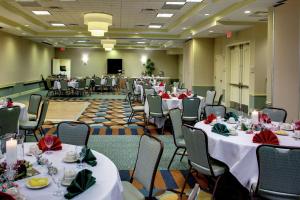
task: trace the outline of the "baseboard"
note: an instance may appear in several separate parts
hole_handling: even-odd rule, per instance
[[[44,90],[44,88],[36,88],[34,89],[28,90],[21,92],[5,96],[2,96],[2,98],[5,97],[9,97],[13,99],[14,98],[15,98],[25,95],[37,92]]]

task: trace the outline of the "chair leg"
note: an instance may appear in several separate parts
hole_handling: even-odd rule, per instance
[[[212,196],[212,200],[216,199],[215,198],[215,193],[218,185],[219,179],[220,181],[221,176],[219,176],[216,181],[214,186]]]
[[[33,130],[33,134],[37,142],[39,141],[37,135],[36,134],[36,130]]]
[[[45,136],[45,133],[42,127],[39,129],[42,136]]]
[[[179,149],[177,146],[176,149],[174,152],[172,157],[168,166],[168,170],[169,170],[171,165],[173,161],[175,156],[176,156],[177,152]]]
[[[181,198],[184,192],[185,187],[188,179],[191,173],[191,167],[190,167],[187,175],[185,179],[183,187],[180,193],[180,196]]]
[[[25,129],[24,132],[24,142],[26,142],[27,131]]]
[[[186,150],[187,149],[185,149],[181,157],[180,161],[182,161],[183,157],[185,156]]]

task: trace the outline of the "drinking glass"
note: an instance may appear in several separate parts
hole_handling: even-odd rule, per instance
[[[76,146],[76,153],[78,157],[79,161],[78,165],[76,166],[80,169],[83,169],[84,168],[84,164],[82,162],[86,154],[86,149],[84,147],[80,146]]]
[[[51,176],[52,181],[56,184],[57,188],[56,192],[55,190],[53,194],[53,195],[59,197],[63,196],[64,194],[63,190],[61,188],[62,177],[58,175],[56,175],[53,173],[50,174]]]
[[[21,138],[17,138],[17,156],[18,160],[24,160],[24,137],[19,137]]]
[[[53,144],[54,140],[52,135],[50,134],[46,134],[44,138],[44,141],[47,148],[46,154],[50,154],[51,153],[50,150]]]

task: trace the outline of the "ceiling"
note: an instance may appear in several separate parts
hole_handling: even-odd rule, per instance
[[[83,23],[83,14],[90,12],[99,12],[108,13],[113,16],[113,23],[103,38],[108,38],[117,39],[117,44],[116,48],[146,48],[153,49],[180,48],[186,40],[195,37],[218,37],[223,35],[230,31],[238,31],[249,27],[257,23],[266,23],[268,9],[277,4],[280,0],[204,0],[201,2],[187,2],[179,9],[174,9],[171,7],[165,7],[165,2],[170,1],[183,2],[186,0],[0,0],[0,26],[4,31],[39,42],[43,42],[58,47],[100,47],[100,41],[103,37],[91,37],[86,27]],[[52,15],[42,16],[37,16],[32,13],[33,10],[48,10]],[[170,18],[156,18],[157,13],[170,13],[175,14]],[[162,29],[148,29],[149,24],[162,24]],[[50,25],[54,22],[66,24],[66,27],[54,27]],[[246,10],[251,11],[251,13],[245,14]]]

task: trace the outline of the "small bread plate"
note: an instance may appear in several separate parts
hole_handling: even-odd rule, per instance
[[[33,177],[35,178],[31,178],[27,180],[26,179],[26,184],[25,184],[27,188],[32,189],[40,189],[46,187],[50,184],[50,179],[47,177]]]
[[[77,162],[77,159],[72,158],[68,157],[64,157],[63,160],[65,163],[73,163]]]

